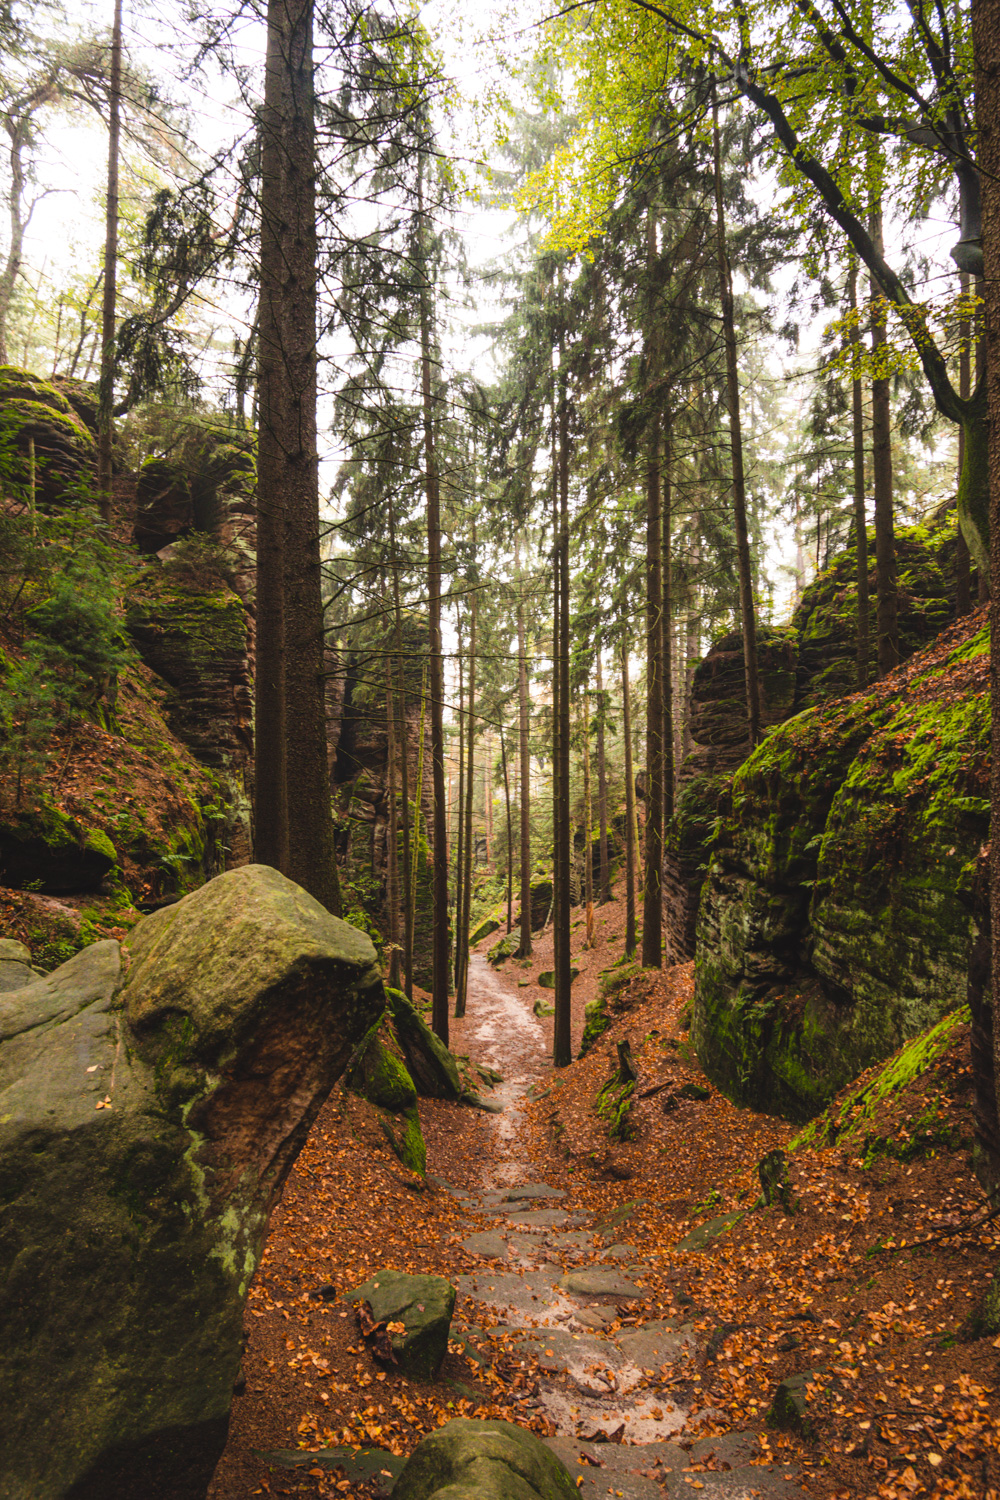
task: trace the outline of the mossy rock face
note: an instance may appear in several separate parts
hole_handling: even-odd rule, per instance
[[[0,817],[0,881],[15,889],[30,888],[54,895],[85,893],[96,890],[115,865],[118,856],[111,840],[97,829],[88,829],[52,805],[45,805]]]
[[[700,744],[710,746],[745,746],[747,739],[746,683],[744,670],[742,634],[734,633],[718,639],[695,670],[691,698],[691,735]],[[797,658],[796,632],[791,628],[761,626],[758,636],[758,658],[761,687],[761,712],[763,725],[779,724],[794,710]]]
[[[811,707],[857,690],[857,552],[853,546],[841,554],[805,590],[792,618],[798,641],[796,709]],[[904,660],[936,637],[954,619],[956,527],[954,512],[931,525],[896,528],[895,536],[898,582],[898,613],[900,660]],[[875,618],[874,532],[868,532],[868,556],[872,571],[869,581],[871,608],[869,675],[874,676],[876,656]]]
[[[409,1072],[418,1092],[425,1097],[452,1099],[461,1098],[462,1086],[456,1062],[449,1050],[426,1023],[403,993],[390,987],[386,987],[386,994],[396,1031],[407,1061]]]
[[[233,1388],[242,1353],[244,1300],[263,1246],[270,1209],[330,1088],[385,1004],[372,945],[275,871],[258,866],[230,873],[138,925],[130,941],[133,960],[124,984],[118,943],[96,942],[43,981],[0,998],[0,1165],[5,1210],[0,1252],[0,1445],[7,1492],[42,1497],[120,1492],[122,1453],[132,1455],[125,1478],[156,1473],[158,1495],[203,1495],[224,1443]]]
[[[389,1145],[405,1167],[423,1178],[426,1174],[426,1149],[416,1104],[401,1113],[380,1115],[380,1122]]]
[[[990,644],[982,631],[895,697],[891,684],[797,716],[768,737],[732,779],[731,808],[714,845],[700,911],[692,1040],[707,1074],[736,1101],[806,1120],[846,1084],[965,1000],[970,922],[968,898],[975,858],[988,833],[989,700],[983,663]]]
[[[482,940],[499,930],[501,924],[498,920],[489,917],[481,921],[475,929],[470,933],[469,942],[471,948]]]
[[[529,1430],[507,1422],[456,1418],[423,1439],[411,1455],[393,1487],[393,1500],[432,1500],[440,1494],[450,1500],[570,1500],[579,1493],[569,1472],[560,1460]]]
[[[393,1112],[400,1112],[415,1106],[417,1094],[413,1081],[403,1063],[392,1049],[386,1037],[375,1030],[364,1047],[359,1058],[345,1079],[346,1085],[376,1105]]]
[[[964,1142],[957,1140],[953,1113],[949,1108],[955,1091],[965,1092],[965,1064],[971,1015],[963,1005],[902,1047],[885,1065],[871,1069],[851,1084],[821,1115],[802,1130],[788,1148],[792,1151],[838,1144],[855,1152],[867,1167],[885,1155],[905,1162],[942,1146],[955,1149]]]
[[[488,951],[487,957],[491,965],[498,967],[509,958],[516,955],[520,945],[520,931],[519,927],[513,927],[511,931],[491,947]]]
[[[137,478],[136,509],[133,538],[140,551],[149,554],[156,553],[190,532],[194,524],[194,504],[188,477],[181,465],[164,458],[151,458],[142,465]]]
[[[551,990],[555,989],[555,971],[542,971],[538,977],[538,983],[541,988]],[[580,972],[577,968],[571,966],[570,971],[570,980],[571,984],[578,976]]]
[[[26,500],[30,500],[31,449],[34,445],[34,502],[42,509],[59,508],[73,500],[92,495],[96,447],[93,436],[64,395],[52,383],[9,365],[0,367],[0,463],[7,488]]]

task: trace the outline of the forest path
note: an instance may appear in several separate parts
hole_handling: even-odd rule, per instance
[[[584,1496],[636,1500],[690,1496],[693,1487],[708,1500],[743,1500],[789,1493],[788,1482],[800,1477],[791,1465],[762,1466],[754,1434],[734,1433],[692,1441],[681,1436],[689,1412],[685,1397],[697,1387],[705,1353],[693,1324],[701,1310],[691,1307],[688,1318],[656,1316],[644,1278],[651,1268],[641,1261],[641,1203],[628,1205],[598,1222],[593,1213],[573,1207],[573,1179],[553,1153],[540,1182],[529,1149],[523,1108],[529,1092],[539,1093],[554,1080],[543,1029],[526,996],[475,952],[470,958],[467,1016],[453,1025],[452,1046],[475,1062],[495,1068],[505,1079],[492,1096],[504,1112],[490,1115],[483,1138],[481,1191],[464,1191],[440,1180],[460,1205],[468,1230],[461,1244],[474,1268],[457,1278],[460,1299],[470,1298],[482,1312],[482,1325],[455,1331],[457,1340],[489,1329],[492,1336],[507,1334],[527,1365],[538,1362],[532,1404],[556,1429],[548,1444],[566,1463]]]

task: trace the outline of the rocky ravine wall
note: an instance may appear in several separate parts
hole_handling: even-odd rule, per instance
[[[989,827],[989,633],[981,610],[868,692],[804,711],[774,732],[738,770],[711,852],[698,923],[693,1039],[705,1071],[735,1101],[800,1118],[810,1117],[842,1086],[967,998],[970,902],[976,860]]]
[[[675,819],[668,833],[664,865],[665,929],[672,957],[680,962],[694,953],[698,905],[707,867],[708,852],[718,818],[727,812],[731,776],[747,756],[745,690],[741,635],[735,634],[718,639],[696,670],[692,686],[691,733],[696,746],[680,771]],[[788,626],[760,628],[758,642],[764,727],[778,725],[796,713],[854,691],[856,683],[856,550],[848,548],[805,590]],[[899,587],[899,625],[901,660],[930,643],[954,618],[956,529],[953,510],[944,510],[925,524],[896,530]],[[872,603],[870,673],[873,669],[875,574],[869,580]],[[874,536],[869,536],[869,557],[874,558]]]

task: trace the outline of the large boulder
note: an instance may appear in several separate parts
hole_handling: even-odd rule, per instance
[[[402,991],[387,987],[386,993],[396,1032],[407,1060],[408,1070],[419,1093],[427,1098],[459,1099],[463,1091],[456,1061],[449,1050],[425,1022]]]
[[[815,1114],[841,1087],[966,1000],[972,886],[980,847],[988,837],[990,732],[988,629],[971,636],[959,626],[949,642],[860,695],[799,714],[767,739],[735,774],[729,810],[714,842],[701,902],[692,1035],[704,1071],[737,1102],[803,1119]]]
[[[334,918],[300,888],[266,866],[249,866],[225,875],[137,925],[129,941],[131,963],[123,985],[118,944],[95,943],[39,983],[0,996],[0,1376],[4,1494],[19,1500],[92,1499],[103,1495],[184,1500],[202,1496],[226,1438],[231,1395],[241,1359],[243,1302],[285,1177],[326,1095],[385,1003],[373,948],[366,936]]]
[[[430,1500],[439,1495],[448,1500],[568,1500],[578,1494],[573,1478],[559,1458],[533,1433],[510,1422],[456,1418],[423,1439],[412,1453],[393,1488],[393,1500]]]
[[[435,1380],[447,1352],[449,1333],[456,1297],[456,1289],[445,1278],[429,1275],[413,1275],[385,1268],[350,1293],[345,1294],[345,1301],[361,1306],[362,1330],[367,1336],[375,1336],[375,1353],[413,1379]]]
[[[381,1126],[391,1148],[405,1165],[423,1177],[426,1172],[426,1151],[417,1108],[417,1092],[410,1074],[398,1054],[398,1045],[384,1019],[379,1027],[373,1028],[360,1047],[345,1079],[346,1086],[367,1100],[378,1110]]]

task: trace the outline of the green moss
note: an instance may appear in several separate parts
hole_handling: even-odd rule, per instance
[[[635,1134],[635,1128],[631,1118],[631,1111],[635,1085],[633,1080],[623,1084],[618,1083],[617,1075],[602,1086],[597,1095],[596,1106],[597,1114],[607,1123],[609,1139],[623,1142],[633,1139]]]
[[[699,1058],[708,1075],[737,1101],[806,1120],[847,1083],[959,1005],[965,996],[969,920],[967,896],[974,860],[988,833],[989,704],[986,692],[969,692],[967,660],[983,651],[981,634],[952,653],[943,667],[916,679],[920,688],[896,700],[875,691],[799,714],[774,732],[733,777],[730,814],[721,820],[702,897],[692,1035]]]
[[[106,834],[98,829],[89,829],[86,835],[84,847],[109,859],[113,865],[117,860],[117,853],[113,844]]]

